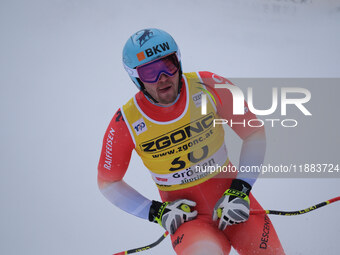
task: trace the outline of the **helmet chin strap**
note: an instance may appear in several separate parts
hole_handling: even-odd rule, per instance
[[[144,86],[145,85],[143,85],[141,90],[146,97],[147,97],[155,103],[158,104],[156,103],[160,103],[150,95],[146,90]]]
[[[146,97],[147,97],[155,103],[158,104],[159,102],[150,95],[151,94],[147,92],[144,85],[140,80],[138,77],[137,79],[140,85],[141,89],[141,90]],[[178,89],[178,94],[180,94],[182,87],[183,83],[182,85],[182,71],[180,67],[179,72]]]
[[[182,80],[182,70],[183,69],[179,68],[179,78],[178,85],[179,83],[178,88],[178,94],[181,92],[182,86],[183,85]]]

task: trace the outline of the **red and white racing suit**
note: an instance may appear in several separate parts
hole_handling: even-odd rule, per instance
[[[109,125],[104,137],[102,151],[98,167],[98,178],[107,182],[118,182],[122,180],[128,168],[132,150],[135,149],[150,173],[158,188],[163,201],[173,201],[177,199],[187,199],[195,201],[197,205],[194,209],[198,211],[198,216],[193,220],[182,224],[171,238],[173,247],[177,254],[197,254],[204,248],[215,254],[228,254],[232,246],[241,254],[285,254],[271,221],[267,215],[251,215],[245,223],[229,226],[223,231],[219,231],[217,222],[212,221],[212,215],[214,207],[217,201],[230,186],[231,182],[234,178],[243,178],[236,172],[205,172],[195,171],[196,167],[218,166],[232,169],[225,142],[225,135],[222,125],[214,125],[213,119],[225,119],[237,135],[243,140],[254,133],[260,131],[264,127],[252,127],[241,124],[257,118],[249,110],[243,115],[233,115],[233,101],[232,94],[226,89],[218,93],[212,88],[215,83],[231,84],[229,80],[209,72],[183,73],[181,92],[175,103],[168,107],[162,107],[149,101],[142,92],[138,92],[130,101],[117,111]],[[131,195],[128,187],[126,193],[112,202],[126,211],[139,217],[146,218],[151,201],[132,191]],[[250,192],[250,210],[262,210],[262,208]],[[206,114],[201,115],[202,97],[203,93],[208,95]],[[120,186],[119,192],[123,192],[128,185],[124,183]],[[125,196],[126,201],[122,201]]]

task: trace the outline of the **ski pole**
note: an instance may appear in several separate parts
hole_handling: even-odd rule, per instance
[[[319,208],[337,201],[340,201],[340,196],[322,202],[302,210],[294,211],[284,211],[270,210],[266,210],[250,211],[250,215],[267,214],[277,215],[284,216],[294,216],[304,214],[312,211]],[[114,255],[122,255],[135,253],[147,250],[152,248],[156,246],[166,238],[166,237],[169,233],[167,230],[158,240],[148,245],[138,248],[128,250],[113,254]]]
[[[122,255],[136,253],[138,252],[147,250],[152,248],[159,244],[162,241],[166,238],[169,233],[167,230],[158,240],[148,245],[141,247],[128,250],[113,254],[114,255]]]
[[[327,200],[315,205],[302,210],[294,211],[283,211],[271,210],[267,210],[251,211],[250,213],[251,215],[262,214],[270,214],[284,216],[294,216],[304,214],[332,203],[340,200],[340,196],[338,197],[337,197]]]

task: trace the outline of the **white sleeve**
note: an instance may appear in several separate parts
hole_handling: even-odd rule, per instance
[[[239,171],[236,178],[244,181],[248,183],[253,186],[258,176],[261,171],[261,167],[263,163],[265,154],[266,146],[266,140],[264,135],[257,136],[256,132],[251,135],[243,141],[240,157],[239,166]]]
[[[131,214],[139,217],[145,219],[149,219],[149,211],[152,201],[146,198],[126,183],[122,180],[118,181],[110,184],[104,188],[100,189],[101,193],[113,204],[123,210]]]

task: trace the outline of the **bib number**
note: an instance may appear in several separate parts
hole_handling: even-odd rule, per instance
[[[190,162],[195,164],[207,157],[208,155],[209,150],[207,144],[200,149],[203,151],[202,156],[198,157],[195,156],[193,151],[187,154],[187,158],[189,161]],[[174,171],[182,169],[187,168],[186,163],[186,161],[182,160],[181,161],[181,157],[176,157],[171,163],[172,167],[168,170],[173,171]],[[197,151],[196,149],[195,153],[195,155]]]

